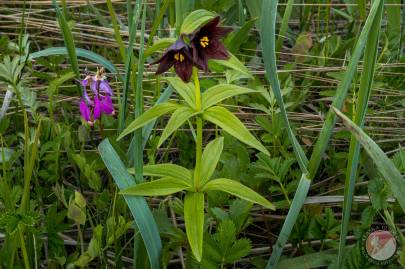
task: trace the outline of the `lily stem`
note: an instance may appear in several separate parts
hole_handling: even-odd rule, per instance
[[[202,150],[202,131],[203,121],[201,117],[197,115],[196,126],[196,161],[194,179],[194,185],[197,191],[198,191],[201,179],[201,172]],[[195,88],[195,97],[196,111],[201,111],[201,93],[199,80],[198,75],[198,71],[194,66],[193,69],[193,77]]]

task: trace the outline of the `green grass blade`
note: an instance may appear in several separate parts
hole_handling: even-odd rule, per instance
[[[301,178],[296,192],[286,219],[283,225],[277,240],[273,247],[273,251],[269,260],[267,264],[266,269],[272,269],[276,268],[276,266],[281,255],[284,247],[287,242],[292,230],[299,215],[299,213],[303,205],[310,187],[311,180],[307,178],[304,173]]]
[[[388,38],[388,42],[389,42],[388,46],[394,57],[399,57],[402,49],[401,44],[401,39],[403,36],[401,30],[401,20],[405,20],[405,19],[401,14],[401,8],[398,6],[386,6],[387,16],[387,28],[386,33]],[[386,0],[386,4],[395,4],[400,5],[402,0]]]
[[[263,52],[263,59],[267,76],[276,98],[278,106],[279,106],[288,135],[293,147],[294,151],[302,172],[306,174],[308,161],[306,156],[302,148],[291,129],[281,92],[279,79],[278,78],[276,62],[275,43],[275,38],[276,34],[275,29],[276,25],[277,9],[278,0],[263,0],[260,24],[260,30]]]
[[[154,36],[155,36],[158,28],[161,23],[164,16],[169,6],[170,2],[170,0],[163,0],[162,5],[159,9],[158,15],[153,22],[152,27],[147,44],[148,49],[151,45],[152,45]],[[156,4],[158,4],[157,2]]]
[[[357,3],[359,11],[360,16],[362,20],[365,20],[366,16],[366,0],[357,0]]]
[[[120,103],[119,112],[119,118],[118,123],[120,132],[125,126],[125,120],[127,105],[131,74],[132,61],[134,57],[133,55],[133,51],[135,40],[137,28],[138,17],[140,13],[139,10],[141,6],[141,0],[137,0],[136,5],[135,6],[139,8],[137,8],[135,14],[132,15],[130,20],[131,24],[129,25],[130,33],[129,32],[128,46],[126,52],[125,71],[124,78],[124,82],[122,96]],[[134,73],[136,68],[133,68]]]
[[[281,24],[279,32],[279,36],[277,39],[276,47],[276,51],[280,51],[283,43],[283,40],[287,37],[288,23],[292,13],[293,8],[294,0],[288,0],[286,8],[284,12],[283,18]]]
[[[368,18],[359,37],[343,79],[338,87],[332,104],[336,109],[341,109],[348,92],[352,84],[352,81],[357,71],[357,66],[363,53],[368,37],[373,25],[381,0],[377,0],[373,2]],[[314,147],[308,166],[309,178],[314,178],[320,164],[323,155],[328,145],[334,127],[336,122],[336,116],[331,107],[326,116],[325,121],[320,134]]]
[[[137,78],[135,94],[135,119],[136,119],[142,116],[144,103],[143,100],[143,86],[142,88],[144,65],[144,58],[143,54],[144,50],[144,38],[143,38],[145,31],[146,13],[147,6],[145,2],[142,6],[142,14],[141,31],[140,46],[138,62]],[[134,158],[135,178],[138,182],[143,182],[143,176],[142,172],[143,168],[143,157],[142,134],[142,127],[141,129],[136,130],[134,134],[135,144],[133,154]],[[135,72],[135,70],[132,71]]]
[[[114,32],[114,37],[118,45],[122,61],[125,61],[126,57],[126,53],[124,43],[121,36],[120,32],[120,28],[117,22],[116,12],[115,11],[112,4],[111,0],[107,0],[107,4],[108,10],[110,15],[113,28]]]
[[[102,65],[107,70],[111,72],[112,73],[117,73],[117,70],[115,66],[109,61],[102,56],[98,54],[91,51],[79,48],[75,49],[77,57],[81,57],[89,60],[95,63]],[[52,47],[30,54],[29,59],[31,60],[42,57],[46,57],[54,55],[69,55],[66,47]]]
[[[366,113],[371,92],[378,50],[379,38],[384,1],[382,1],[372,27],[373,31],[369,35],[365,49],[364,58],[364,68],[361,77],[355,116],[353,121],[362,128],[363,128]],[[346,176],[343,210],[343,217],[341,227],[338,258],[338,268],[341,268],[343,261],[346,238],[351,212],[355,182],[357,174],[360,154],[360,145],[354,136],[352,134],[350,143]]]
[[[58,4],[56,0],[52,0],[52,2],[55,8],[59,25],[62,31],[63,36],[65,45],[66,46],[72,68],[76,75],[77,79],[81,78],[80,77],[79,65],[78,64],[74,40],[72,33],[70,29],[67,21],[64,14],[60,9]],[[81,91],[79,86],[77,87],[79,94],[81,94]]]
[[[335,113],[337,114],[344,124],[349,130],[356,138],[365,150],[373,160],[378,170],[388,183],[394,196],[397,200],[404,213],[405,211],[405,189],[404,178],[394,164],[374,141],[360,128],[346,116],[342,112],[335,108],[332,108]]]
[[[160,269],[160,257],[162,248],[162,244],[159,235],[158,227],[157,226],[147,203],[143,197],[133,197],[123,196],[134,218],[136,224],[143,239],[148,254],[149,260],[151,264],[151,268],[156,269]],[[120,190],[127,188],[135,184],[133,177],[127,172],[127,169],[120,159],[118,155],[108,140],[106,138],[98,147],[101,156],[106,166]]]

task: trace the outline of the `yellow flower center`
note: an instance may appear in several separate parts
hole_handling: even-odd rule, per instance
[[[174,59],[177,61],[183,62],[184,60],[184,55],[182,53],[178,52],[179,53],[174,54]]]
[[[204,48],[208,46],[209,44],[209,40],[207,36],[204,36],[204,37],[200,39],[200,45]]]

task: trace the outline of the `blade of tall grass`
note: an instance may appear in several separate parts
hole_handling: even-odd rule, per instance
[[[397,200],[404,213],[405,211],[405,191],[404,178],[394,164],[376,143],[358,126],[353,122],[339,110],[333,107],[332,108],[337,115],[343,122],[343,123],[354,136],[373,160],[378,170],[388,183],[391,189],[392,193]]]
[[[147,44],[147,47],[150,47],[153,43],[153,39],[156,34],[158,28],[162,21],[163,17],[167,10],[169,6],[170,2],[170,0],[163,0],[161,8],[159,5],[158,15],[153,22],[151,30]]]
[[[69,58],[72,68],[75,73],[77,77],[78,80],[80,76],[80,74],[79,67],[77,59],[76,51],[73,36],[68,24],[65,16],[63,12],[61,12],[58,4],[56,0],[52,0],[52,2],[55,8],[59,25],[62,31],[64,42],[68,52]],[[80,87],[77,87],[80,95],[81,93]]]
[[[277,90],[280,91],[280,86],[277,77],[277,70],[275,58],[275,26],[278,1],[263,0],[261,23],[261,34],[266,71],[271,83],[279,106],[283,104],[281,94],[277,97]],[[321,159],[329,142],[330,137],[336,121],[336,117],[331,108],[328,113],[320,135],[318,139],[308,165],[308,170],[303,160],[307,160],[304,154],[300,155],[300,151],[303,151],[288,125],[286,124],[288,133],[301,168],[306,177],[310,180],[314,178],[320,164]],[[351,85],[352,80],[357,70],[357,66],[361,56],[373,22],[380,4],[381,0],[374,1],[368,17],[355,48],[346,73],[342,83],[338,87],[333,103],[341,108],[344,100]],[[287,218],[289,222],[283,225],[284,236],[278,242],[275,246],[266,268],[270,269],[275,267],[281,255],[284,246],[288,239],[289,233],[295,223],[298,215],[294,213],[299,211],[303,203],[294,203],[294,200],[298,199],[302,195],[307,195],[307,191],[303,188],[297,190],[293,202],[294,206],[290,208]],[[288,119],[284,109],[282,112],[283,120],[288,123]],[[269,32],[264,30],[267,25]],[[302,176],[300,185],[304,179]]]
[[[388,6],[386,7],[387,15],[387,34],[389,43],[388,46],[389,48],[392,52],[394,57],[397,58],[400,56],[400,51],[402,50],[401,43],[401,39],[402,35],[401,32],[401,20],[404,20],[403,15],[401,18],[401,8],[398,8],[398,6]],[[401,0],[386,0],[387,4],[401,4]]]
[[[358,9],[359,9],[360,18],[363,20],[365,20],[366,16],[366,0],[357,0]]]
[[[130,196],[123,196],[133,216],[138,229],[144,242],[152,269],[160,269],[160,258],[162,246],[161,240],[159,234],[158,228],[147,203],[144,197]],[[108,139],[105,139],[98,147],[101,156],[106,166],[120,190],[127,188],[135,184],[134,178],[128,173],[127,169],[120,159],[120,158],[110,143]]]
[[[114,37],[118,45],[122,61],[125,61],[126,57],[126,55],[124,43],[120,34],[120,28],[117,21],[116,13],[112,4],[111,0],[107,0],[107,5],[111,19],[112,24],[114,32]]]
[[[263,59],[267,76],[281,112],[285,126],[286,127],[289,139],[292,145],[298,162],[303,173],[307,173],[307,168],[308,160],[302,148],[296,138],[291,128],[288,118],[281,92],[277,71],[275,47],[275,35],[276,37],[275,29],[277,13],[277,8],[278,0],[275,1],[263,0],[262,10],[260,24],[260,32],[263,50]]]
[[[294,0],[288,0],[287,5],[285,9],[279,32],[279,37],[277,38],[276,47],[276,51],[280,51],[281,48],[283,43],[283,40],[287,37],[288,23],[292,13],[293,8]]]
[[[356,106],[354,119],[354,123],[361,128],[363,128],[369,100],[370,98],[378,51],[379,37],[382,17],[384,8],[384,1],[381,1],[375,20],[373,21],[372,30],[368,37],[364,55],[364,67],[361,75],[360,84]],[[349,223],[351,212],[355,182],[357,174],[360,155],[360,145],[353,134],[350,143],[346,176],[343,209],[343,217],[341,227],[338,258],[337,265],[340,269],[343,264],[344,252]]]
[[[124,82],[122,96],[119,108],[119,113],[118,128],[121,132],[125,126],[125,120],[127,104],[128,94],[130,84],[131,72],[131,64],[133,57],[133,51],[135,40],[137,28],[137,24],[140,12],[141,0],[137,0],[135,6],[135,12],[132,11],[132,7],[129,0],[129,8],[128,13],[132,14],[131,18],[129,18],[130,25],[129,26],[129,35],[128,46],[126,52],[125,71],[124,78]],[[136,68],[133,68],[134,73]]]

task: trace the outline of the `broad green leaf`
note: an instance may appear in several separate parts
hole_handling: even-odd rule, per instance
[[[191,108],[195,108],[195,102],[196,104],[195,97],[195,92],[194,85],[191,83],[184,83],[180,78],[176,77],[171,77],[167,78],[168,81],[179,95],[182,97]]]
[[[159,148],[168,137],[182,125],[191,117],[197,113],[195,110],[189,107],[184,107],[184,106],[175,110],[163,131],[158,143],[157,147]]]
[[[377,168],[385,179],[389,183],[392,192],[394,196],[398,201],[404,213],[405,211],[405,180],[404,178],[394,164],[374,141],[361,129],[340,111],[334,108],[333,109],[335,112],[342,120],[344,124],[349,130],[356,138],[373,160]]]
[[[226,192],[230,194],[245,200],[248,201],[259,204],[265,207],[270,209],[275,210],[275,206],[264,198],[264,197],[254,191],[253,190],[234,180],[223,178],[217,178],[219,179],[214,179],[205,184],[202,188],[202,191],[219,191]]]
[[[210,61],[238,71],[246,75],[247,77],[252,79],[253,77],[250,72],[243,63],[241,63],[237,57],[230,53],[230,58],[226,60],[222,60],[214,59],[208,60]]]
[[[184,217],[186,229],[187,237],[192,251],[197,261],[201,261],[202,257],[203,245],[203,239],[204,217],[204,194],[199,192],[191,192],[187,193],[184,199]]]
[[[203,184],[210,179],[215,170],[216,167],[221,155],[223,148],[223,141],[224,141],[223,137],[220,137],[213,140],[205,147],[202,158],[201,180],[201,184]]]
[[[167,177],[168,178],[163,178],[155,180],[134,185],[121,191],[120,194],[124,195],[147,196],[160,196],[173,194],[191,187],[189,183],[185,181],[180,179]]]
[[[204,111],[203,116],[204,119],[213,123],[219,126],[227,132],[242,142],[257,149],[265,154],[270,155],[267,149],[253,136],[239,119],[228,110],[226,108],[218,106],[214,106]]]
[[[183,34],[189,34],[191,33],[215,17],[216,17],[215,13],[203,9],[199,9],[192,12],[184,19],[182,25],[180,29],[180,33]]]
[[[157,51],[163,50],[167,48],[173,44],[176,40],[175,38],[162,38],[158,40],[154,43],[154,44],[146,49],[144,55],[145,57],[149,57],[150,56]]]
[[[172,103],[167,102],[167,103],[158,104],[147,111],[137,118],[121,133],[117,139],[118,140],[122,139],[122,138],[130,133],[131,133],[157,118],[165,114],[167,114],[179,107],[179,105]]]
[[[238,86],[230,84],[220,84],[215,86],[214,86],[205,91],[202,95],[202,102],[203,110],[204,110],[214,105],[219,103],[224,100],[234,96],[244,94],[257,92],[257,91],[243,87]]]
[[[162,247],[158,228],[152,214],[144,197],[124,196],[124,198],[134,218],[138,230],[144,242],[148,254],[149,260],[151,264],[151,268],[156,269],[160,269],[160,263]],[[109,171],[120,190],[127,188],[135,183],[134,178],[128,173],[126,168],[120,158],[111,145],[107,138],[98,147],[99,151],[104,163]]]
[[[183,180],[187,182],[192,182],[192,175],[191,171],[181,166],[174,164],[168,163],[164,163],[166,164],[147,165],[143,167],[143,174],[146,176],[167,177],[169,177]],[[131,174],[135,173],[133,168],[128,169],[128,170]]]

